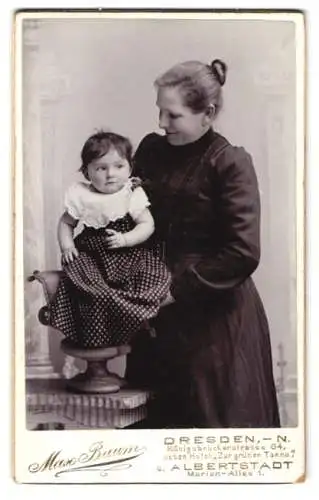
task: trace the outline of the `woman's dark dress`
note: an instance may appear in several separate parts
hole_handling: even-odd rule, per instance
[[[127,363],[127,378],[131,384],[150,388],[155,393],[149,405],[149,415],[145,426],[150,428],[199,427],[279,427],[278,409],[273,378],[270,340],[267,320],[261,300],[250,276],[258,266],[260,255],[259,237],[260,205],[257,181],[251,158],[244,149],[232,146],[219,134],[210,130],[196,142],[181,146],[171,146],[164,137],[151,133],[142,141],[135,155],[136,171],[144,181],[143,185],[150,198],[156,227],[156,237],[163,243],[164,257],[173,275],[172,293],[176,303],[162,308],[156,319],[151,321],[157,337],[152,336],[146,331],[137,336]]]

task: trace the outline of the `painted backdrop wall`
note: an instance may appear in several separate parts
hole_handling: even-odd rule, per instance
[[[187,20],[51,20],[40,20],[36,27],[38,48],[32,64],[37,66],[37,87],[30,87],[29,92],[38,92],[40,104],[36,119],[40,127],[41,147],[40,159],[41,177],[40,188],[36,196],[43,199],[38,203],[33,199],[31,203],[42,207],[44,262],[46,268],[59,268],[60,257],[56,237],[56,225],[63,208],[63,194],[65,189],[79,174],[81,148],[87,137],[99,128],[108,128],[130,137],[135,147],[145,134],[159,129],[153,81],[162,72],[175,63],[183,60],[198,59],[208,63],[215,58],[221,58],[228,64],[229,70],[224,90],[224,108],[214,126],[234,144],[243,145],[252,155],[259,180],[262,204],[262,257],[255,279],[265,304],[270,323],[276,379],[280,378],[280,366],[278,366],[279,344],[283,343],[286,362],[286,374],[293,380],[296,370],[295,294],[295,208],[294,204],[295,154],[295,42],[294,24],[287,22]],[[61,370],[63,359],[58,347],[59,335],[50,334],[50,354],[57,371]],[[31,259],[26,251],[25,260],[26,273],[31,272]],[[29,138],[31,142],[36,140],[30,132]],[[34,228],[36,238],[38,229]]]

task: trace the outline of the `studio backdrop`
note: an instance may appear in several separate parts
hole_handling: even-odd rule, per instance
[[[22,37],[23,71],[23,173],[25,316],[26,376],[61,374],[66,360],[59,347],[62,336],[39,323],[37,313],[44,301],[41,289],[27,282],[27,277],[36,269],[60,269],[60,254],[57,241],[57,223],[63,209],[63,194],[70,182],[79,178],[80,152],[86,138],[99,129],[111,130],[129,137],[135,148],[146,133],[159,130],[155,91],[153,85],[155,78],[173,64],[185,60],[200,60],[209,63],[218,57],[228,64],[227,82],[224,88],[224,106],[214,125],[217,131],[226,136],[232,144],[243,146],[252,155],[260,187],[262,215],[261,244],[261,261],[254,277],[264,303],[270,324],[274,371],[283,426],[297,425],[296,255],[296,95],[295,24],[287,21],[207,20],[131,19],[44,19],[24,20]],[[114,368],[120,373],[124,371],[125,359],[121,359]]]

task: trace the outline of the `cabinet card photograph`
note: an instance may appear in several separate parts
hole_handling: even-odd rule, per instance
[[[303,481],[305,473],[305,271],[305,187],[305,33],[303,12],[244,12],[40,11],[27,10],[14,14],[14,279],[15,311],[14,367],[15,479],[23,483],[282,483]]]

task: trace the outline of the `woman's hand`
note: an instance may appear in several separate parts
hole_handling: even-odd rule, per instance
[[[109,249],[115,249],[119,248],[126,247],[126,242],[124,234],[111,229],[106,229],[106,233],[107,235],[106,239],[107,245]]]
[[[72,262],[73,262],[73,260],[79,256],[79,253],[75,246],[71,246],[62,250],[62,263],[64,264],[68,264]]]
[[[161,304],[161,307],[164,307],[171,304],[175,302],[175,300],[171,293],[169,291],[168,293],[164,300]]]

